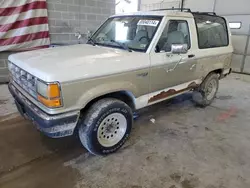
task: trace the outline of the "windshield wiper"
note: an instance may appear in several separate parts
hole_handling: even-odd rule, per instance
[[[89,38],[87,42],[87,43],[91,43],[94,47],[96,44],[96,43],[94,39],[90,38]]]
[[[124,49],[130,52],[132,52],[132,50],[125,44],[114,40],[110,40],[110,42],[112,42],[118,45]]]

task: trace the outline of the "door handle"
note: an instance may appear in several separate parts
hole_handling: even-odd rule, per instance
[[[166,57],[170,58],[173,57],[173,54],[166,54]]]
[[[188,54],[188,58],[192,58],[196,56],[194,54],[190,54],[189,56]]]

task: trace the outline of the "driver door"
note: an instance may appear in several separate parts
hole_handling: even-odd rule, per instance
[[[151,81],[150,85],[151,93],[159,92],[161,93],[165,89],[169,90],[176,87],[182,89],[179,85],[184,85],[189,82],[196,79],[196,70],[197,60],[196,62],[194,51],[191,44],[190,39],[189,24],[189,20],[170,19],[166,25],[165,29],[164,29],[160,38],[156,46],[156,51],[151,53]],[[188,44],[188,52],[185,54],[173,54],[171,51],[172,44]]]

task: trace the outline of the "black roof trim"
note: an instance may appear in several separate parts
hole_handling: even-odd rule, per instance
[[[155,9],[150,11],[158,11],[171,10],[178,10],[182,12],[184,11],[189,12],[191,12],[191,9],[187,8],[176,8],[172,7],[174,8],[159,9]]]
[[[210,15],[216,16],[218,15],[214,12],[192,12],[193,14],[197,14]]]
[[[193,14],[209,15],[217,16],[215,12],[192,12],[190,8],[176,8],[172,7],[174,8],[156,9],[150,11],[158,11],[171,10],[175,10],[183,12],[186,11],[184,12],[189,12]]]

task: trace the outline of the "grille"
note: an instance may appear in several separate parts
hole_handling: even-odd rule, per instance
[[[8,64],[12,79],[23,89],[27,92],[32,96],[35,98],[37,98],[36,85],[36,77],[35,77],[27,72],[23,70],[17,66],[10,62]]]

